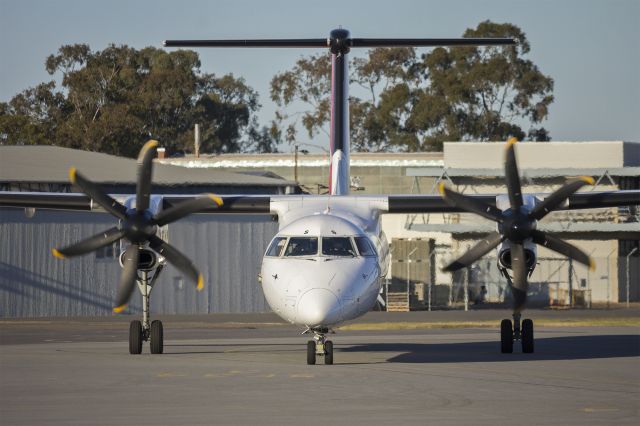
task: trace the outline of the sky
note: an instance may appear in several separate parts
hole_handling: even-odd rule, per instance
[[[171,1],[15,0],[0,0],[0,101],[6,101],[19,92],[51,78],[44,69],[44,60],[63,44],[88,43],[93,50],[101,50],[111,43],[128,45],[139,49],[148,46],[162,47],[163,39],[286,38],[325,38],[331,30],[340,26],[350,30],[353,37],[460,37],[466,29],[486,20],[514,23],[525,32],[531,46],[528,58],[555,81],[555,102],[551,105],[549,117],[542,125],[549,130],[553,140],[617,140],[640,141],[640,0],[449,0],[445,1],[379,0],[352,1],[266,0]],[[300,56],[318,53],[322,50],[252,49],[199,49],[202,71],[239,76],[260,93],[261,110],[258,117],[263,125],[273,118],[276,107],[269,97],[269,83],[274,74],[291,68]],[[313,140],[320,145],[325,140]],[[365,51],[353,52],[363,56]]]

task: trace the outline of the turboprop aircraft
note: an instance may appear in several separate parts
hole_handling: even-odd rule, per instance
[[[158,142],[150,140],[141,150],[138,161],[138,178],[135,196],[109,195],[73,168],[69,179],[86,194],[0,192],[0,207],[23,207],[53,209],[107,211],[118,219],[118,226],[67,247],[51,250],[56,257],[63,258],[86,254],[122,239],[126,241],[120,257],[122,272],[114,306],[115,313],[123,311],[137,283],[143,300],[143,318],[130,323],[129,348],[131,354],[141,354],[143,341],[150,340],[151,353],[163,353],[163,330],[161,321],[149,321],[149,298],[154,284],[166,262],[172,263],[201,290],[205,280],[191,261],[161,238],[160,228],[193,213],[255,213],[277,215],[279,230],[264,254],[260,276],[265,297],[273,311],[287,321],[304,327],[304,334],[314,335],[307,343],[307,364],[315,364],[318,357],[322,357],[325,364],[334,364],[333,344],[326,336],[340,323],[359,317],[373,308],[389,266],[389,246],[381,225],[381,214],[406,213],[471,212],[495,221],[497,230],[443,269],[452,271],[468,266],[493,249],[497,250],[499,267],[507,279],[513,294],[513,319],[503,319],[501,326],[501,351],[512,353],[514,341],[521,341],[523,353],[534,351],[533,321],[520,318],[526,303],[528,278],[536,264],[536,243],[590,266],[594,263],[582,250],[536,228],[537,221],[552,211],[634,205],[640,200],[640,191],[623,191],[576,193],[584,185],[593,184],[592,177],[581,177],[570,181],[551,194],[522,195],[515,153],[515,138],[507,141],[505,155],[506,195],[462,195],[444,186],[440,187],[441,195],[349,195],[348,54],[351,48],[403,46],[500,46],[516,44],[512,39],[463,38],[459,39],[383,39],[351,38],[347,29],[332,30],[328,38],[275,40],[165,40],[166,47],[218,47],[329,48],[332,61],[332,93],[330,147],[330,190],[328,195],[228,196],[150,195],[153,163]]]

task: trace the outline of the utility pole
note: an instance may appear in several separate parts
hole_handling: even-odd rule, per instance
[[[294,180],[297,184],[298,182],[298,155],[299,145],[297,144],[295,145],[294,164]]]
[[[194,142],[195,146],[195,154],[196,158],[199,158],[200,154],[200,149],[201,137],[200,126],[199,124],[195,124],[195,138]]]

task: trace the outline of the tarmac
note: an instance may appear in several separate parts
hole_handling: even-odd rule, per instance
[[[581,424],[637,424],[640,420],[640,331],[637,326],[615,327],[592,326],[536,327],[535,354],[523,354],[516,343],[513,354],[500,354],[497,327],[414,330],[340,331],[331,336],[335,346],[335,365],[306,365],[306,336],[300,335],[301,329],[281,322],[274,314],[235,315],[231,314],[202,317],[172,316],[161,317],[165,326],[165,354],[151,355],[147,344],[142,355],[128,355],[127,333],[129,317],[16,320],[0,320],[0,425],[54,424],[59,425],[111,424],[168,425],[252,424],[271,425],[306,424],[472,424],[476,425]],[[421,312],[402,314],[370,313],[359,319],[360,323],[491,320],[509,316],[507,311],[488,310],[469,312]],[[599,311],[531,311],[531,318],[620,318],[639,315],[638,309]]]

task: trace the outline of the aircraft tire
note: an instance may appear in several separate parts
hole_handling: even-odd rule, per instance
[[[522,321],[522,353],[534,353],[534,332],[533,321],[530,319],[526,319]]]
[[[325,365],[333,365],[333,342],[331,341],[326,341],[324,346],[325,350],[325,354],[324,361]]]
[[[130,322],[129,339],[129,350],[130,354],[141,354],[142,350],[143,334],[141,321],[135,320]]]
[[[316,354],[315,349],[316,351],[316,346],[315,341],[311,340],[309,340],[307,344],[307,364],[310,365],[315,365],[316,361]]]
[[[151,324],[150,331],[150,348],[152,354],[163,354],[163,327],[162,322],[158,320],[154,320]]]
[[[512,324],[511,320],[507,319],[503,319],[501,323],[501,353],[513,353],[513,331]]]

